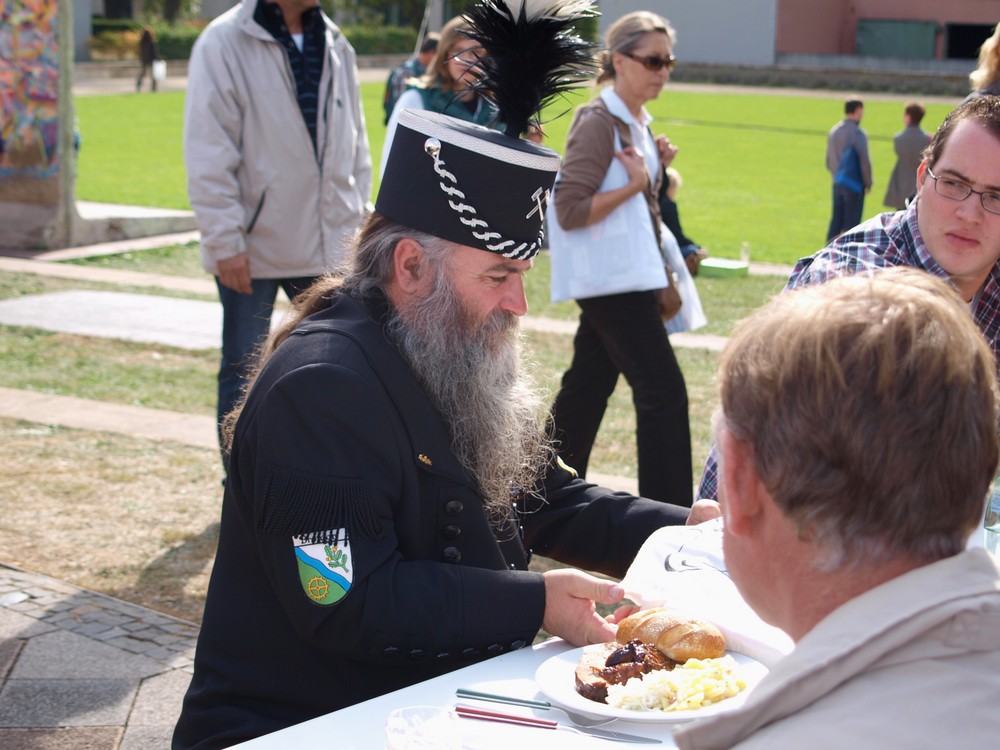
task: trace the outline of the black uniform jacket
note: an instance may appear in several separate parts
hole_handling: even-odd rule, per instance
[[[256,382],[237,426],[223,505],[220,540],[195,661],[195,673],[174,738],[174,748],[223,748],[531,643],[541,625],[545,602],[542,575],[527,570],[526,544],[542,555],[616,576],[622,576],[644,539],[660,525],[683,523],[688,510],[594,487],[555,465],[545,480],[544,498],[519,509],[518,519],[500,532],[490,527],[476,486],[451,453],[448,429],[369,308],[342,293],[329,308],[306,319],[275,353]]]

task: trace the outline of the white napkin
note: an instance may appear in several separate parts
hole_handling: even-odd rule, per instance
[[[697,525],[664,527],[653,533],[642,546],[622,582],[627,596],[644,608],[666,606],[684,611],[716,624],[726,638],[729,650],[745,654],[769,667],[794,648],[794,643],[785,632],[766,623],[746,604],[728,575],[722,548],[722,518]]]

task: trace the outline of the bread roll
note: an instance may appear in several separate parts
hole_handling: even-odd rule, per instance
[[[665,608],[656,608],[635,613],[619,622],[616,639],[623,644],[635,639],[655,648],[665,656],[681,664],[691,658],[703,659],[720,657],[725,654],[726,646],[724,637],[716,626],[706,621],[684,615]]]

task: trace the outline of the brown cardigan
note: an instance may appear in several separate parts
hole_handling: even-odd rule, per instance
[[[586,227],[593,197],[603,182],[614,156],[614,132],[617,128],[622,147],[632,146],[633,142],[628,124],[610,113],[602,100],[598,98],[578,109],[569,130],[564,157],[555,190],[554,203],[559,224],[565,230]],[[660,237],[660,209],[656,198],[663,176],[663,170],[659,168],[651,184],[647,183],[644,193],[657,241]]]

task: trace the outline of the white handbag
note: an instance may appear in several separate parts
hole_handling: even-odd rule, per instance
[[[152,67],[152,78],[156,81],[164,81],[166,78],[166,61],[161,59],[153,60]]]
[[[640,192],[621,205],[602,221],[579,229],[565,230],[559,225],[554,206],[551,202],[547,212],[548,237],[551,261],[551,298],[553,302],[629,292],[664,288],[668,283],[663,261],[653,228],[644,194]],[[628,176],[624,167],[617,159],[613,159],[598,193],[627,185]],[[615,151],[621,150],[621,141],[615,131]]]
[[[668,334],[694,330],[708,324],[703,310],[697,288],[681,252],[677,240],[667,227],[661,223],[661,239],[665,259],[677,282],[677,287],[682,300],[681,308],[676,315],[664,324]]]

